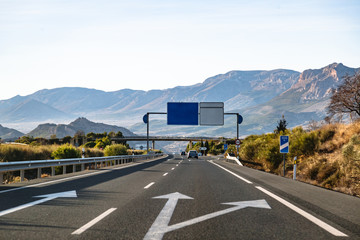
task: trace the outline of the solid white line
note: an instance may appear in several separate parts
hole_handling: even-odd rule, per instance
[[[312,222],[330,233],[335,236],[342,237],[347,237],[349,236],[331,226],[319,219],[299,208],[289,202],[274,194],[259,186],[256,186],[257,189],[268,195],[283,204],[291,209],[304,217]]]
[[[110,208],[110,209],[100,215],[88,223],[83,226],[72,233],[72,235],[78,235],[82,233],[97,223],[110,214],[118,208]]]
[[[144,189],[147,189],[152,186],[155,182],[151,182],[151,183],[144,187]]]
[[[169,173],[164,173],[163,176],[165,176]]]
[[[228,172],[238,178],[244,181],[249,184],[252,184],[252,182],[238,175],[223,167],[217,164],[210,160],[209,162]]]

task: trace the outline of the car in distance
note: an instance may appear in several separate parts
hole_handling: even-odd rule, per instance
[[[181,155],[186,155],[186,153],[187,152],[183,151],[182,150]]]
[[[187,157],[188,159],[191,158],[198,158],[198,155],[196,150],[190,150],[188,153]]]

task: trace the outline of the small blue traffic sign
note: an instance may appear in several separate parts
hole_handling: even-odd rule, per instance
[[[289,153],[289,136],[280,136],[280,153]]]
[[[224,144],[224,150],[226,151],[228,147],[228,145],[226,144]]]
[[[238,124],[241,124],[243,121],[243,117],[240,115],[238,115],[238,119],[236,120],[238,120]]]
[[[145,114],[143,117],[143,121],[146,125],[148,122],[148,114]]]

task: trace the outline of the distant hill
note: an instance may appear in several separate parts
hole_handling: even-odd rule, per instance
[[[232,111],[238,112],[243,116],[244,120],[240,127],[240,135],[261,134],[261,133],[272,132],[275,128],[282,115],[284,115],[290,128],[295,126],[308,124],[311,120],[318,121],[323,120],[326,115],[326,108],[328,105],[332,88],[336,88],[342,82],[345,75],[353,75],[360,69],[350,68],[338,63],[334,63],[320,69],[307,70],[298,75],[298,79],[286,90],[265,101],[258,96],[258,104],[254,105],[252,104],[234,105]],[[234,137],[236,133],[235,119],[226,116],[224,127],[200,127],[184,126],[180,127],[166,126],[166,121],[162,120],[152,121],[151,128],[152,134],[163,135],[173,134],[176,133],[182,135],[217,136]],[[140,122],[129,128],[131,130],[143,133],[146,132],[146,126]],[[260,94],[253,91],[247,96]],[[265,89],[263,85],[261,89]],[[239,88],[238,91],[243,92]]]
[[[156,90],[146,91],[125,89],[112,92],[106,92],[94,89],[78,88],[67,88],[46,89],[38,91],[33,94],[23,97],[19,96],[6,100],[0,101],[0,123],[21,122],[33,121],[54,122],[54,118],[58,122],[65,122],[77,116],[82,116],[102,122],[110,122],[122,120],[133,121],[138,118],[141,121],[143,115],[149,111],[166,111],[166,103],[180,101],[184,102],[189,101],[195,102],[206,101],[220,101],[225,102],[226,110],[239,109],[265,102],[277,95],[290,88],[296,81],[301,73],[290,70],[283,70],[264,71],[233,71],[209,78],[202,83],[197,84],[190,86],[183,86],[162,90]],[[18,108],[23,105],[31,103],[32,105],[25,108]]]
[[[45,103],[43,103],[35,99],[26,97],[17,96],[7,101],[0,101],[0,106],[1,122],[21,122],[38,121],[42,121],[50,119],[67,118],[72,116],[72,114],[63,112]]]
[[[325,117],[331,89],[341,83],[343,78],[346,74],[353,75],[360,68],[349,68],[340,63],[334,63],[319,69],[309,69],[301,73],[296,71],[281,69],[266,71],[233,71],[208,78],[204,82],[189,86],[180,86],[163,90],[156,90],[146,91],[126,89],[110,92],[84,88],[66,88],[44,89],[27,96],[19,96],[6,100],[0,101],[0,123],[13,126],[19,123],[23,126],[35,122],[39,123],[54,122],[58,123],[71,121],[76,116],[82,116],[97,122],[109,123],[123,126],[125,125],[138,134],[146,134],[146,125],[142,123],[142,116],[148,112],[156,111],[166,112],[167,102],[190,102],[215,101],[224,102],[226,112],[238,112],[243,115],[244,121],[240,126],[241,135],[255,134],[272,131],[283,114],[291,127],[305,124],[312,120],[321,120]],[[233,137],[236,127],[231,117],[226,117],[224,127],[193,127],[183,126],[169,127],[160,116],[160,120],[151,120],[151,134],[166,135],[196,135]],[[58,124],[60,125],[40,125],[36,134],[41,135],[41,129],[49,129],[54,133],[71,135],[77,126]],[[92,131],[89,127],[86,131]]]
[[[1,124],[0,126],[0,138],[3,140],[11,140],[16,139],[24,135],[24,133],[17,131],[17,130],[5,127],[4,128]]]
[[[66,136],[74,136],[77,131],[82,131],[86,134],[90,132],[99,133],[108,132],[108,133],[112,131],[116,133],[119,131],[123,133],[124,136],[134,136],[135,134],[125,128],[113,125],[109,125],[101,123],[96,123],[89,120],[85,118],[79,118],[67,125],[63,124],[50,124],[52,123],[41,124],[36,128],[27,134],[27,135],[31,136],[36,137],[50,138],[51,135],[55,135],[59,138],[62,138]]]

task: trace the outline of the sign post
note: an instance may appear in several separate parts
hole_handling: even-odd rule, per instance
[[[293,175],[293,180],[296,180],[296,172],[297,162],[297,158],[295,155],[294,160]]]
[[[240,139],[236,139],[235,141],[237,152],[237,157],[239,160],[239,151],[240,143],[241,143]]]
[[[150,128],[149,124],[150,120],[149,122],[150,119],[149,118],[150,114],[166,114],[168,113],[160,112],[150,112],[146,113],[143,117],[143,120],[146,125],[147,123],[147,155],[149,152],[149,128]]]
[[[280,153],[283,153],[283,175],[285,178],[285,159],[286,153],[289,153],[289,136],[280,136]]]

